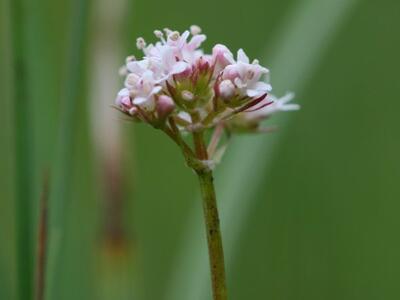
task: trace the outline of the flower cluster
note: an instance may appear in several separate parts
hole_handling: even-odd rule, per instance
[[[147,45],[143,38],[137,38],[137,47],[145,53],[142,59],[138,60],[133,56],[128,57],[122,71],[125,76],[125,87],[118,94],[116,101],[117,108],[136,120],[145,122],[157,128],[162,128],[172,118],[181,130],[194,131],[213,127],[223,123],[225,129],[235,131],[258,131],[262,120],[279,111],[295,110],[299,108],[297,104],[286,104],[293,97],[289,94],[280,100],[269,94],[272,86],[264,80],[269,71],[258,63],[257,59],[251,62],[242,49],[237,52],[236,58],[226,46],[218,44],[213,47],[211,54],[206,54],[199,48],[206,38],[198,26],[191,26],[190,30],[181,33],[167,29],[163,31],[156,30],[154,34],[160,40],[156,43]]]

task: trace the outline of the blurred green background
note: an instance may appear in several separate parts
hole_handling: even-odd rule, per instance
[[[178,150],[165,136],[148,127],[127,122],[109,107],[122,83],[117,71],[127,55],[135,52],[135,37],[142,36],[151,41],[153,29],[168,27],[182,31],[192,24],[199,24],[207,35],[206,51],[216,43],[226,44],[234,51],[241,47],[271,69],[271,81],[277,96],[289,91],[296,91],[296,101],[302,105],[302,110],[272,119],[267,123],[279,125],[280,131],[267,135],[235,138],[216,174],[226,253],[230,299],[319,300],[377,300],[400,299],[400,202],[400,147],[399,130],[400,2],[393,0],[246,0],[199,1],[87,0],[1,0],[0,13],[0,277],[0,300],[17,299],[19,287],[17,276],[17,237],[22,215],[26,214],[33,243],[22,250],[35,261],[39,206],[47,173],[49,180],[49,246],[45,300],[97,299],[190,300],[210,299],[208,267],[196,178],[185,166]],[[21,26],[21,53],[26,63],[24,77],[13,68],[15,24]],[[22,3],[13,17],[11,11],[16,2]],[[26,89],[23,99],[18,99],[19,89]]]

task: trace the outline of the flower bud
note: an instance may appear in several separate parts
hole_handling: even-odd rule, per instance
[[[129,114],[132,116],[137,116],[138,112],[138,111],[137,107],[133,106],[133,107],[129,109]]]
[[[219,93],[220,97],[224,100],[228,100],[234,96],[236,87],[235,86],[230,80],[223,80],[219,85]]]
[[[125,110],[125,109],[129,109],[132,105],[131,98],[130,100],[129,94],[129,90],[127,89],[122,89],[118,94],[116,99],[115,102],[117,106]]]
[[[191,91],[185,90],[181,92],[181,95],[184,100],[188,101],[192,101],[194,98],[194,97],[193,93],[189,92]]]
[[[156,106],[158,117],[158,118],[162,120],[167,118],[174,110],[175,108],[175,104],[172,98],[166,95],[162,95],[158,97],[157,105]]]

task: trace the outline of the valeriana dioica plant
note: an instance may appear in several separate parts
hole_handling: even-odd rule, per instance
[[[160,41],[147,45],[143,38],[137,38],[137,47],[144,52],[144,56],[140,61],[133,56],[129,56],[121,72],[125,77],[125,87],[118,94],[116,101],[117,108],[135,121],[146,123],[166,133],[180,148],[188,166],[193,169],[199,178],[202,195],[210,262],[213,296],[215,300],[227,300],[227,295],[223,251],[212,171],[224,151],[225,146],[218,147],[224,132],[229,136],[238,132],[262,132],[266,130],[260,126],[261,121],[280,111],[298,110],[299,105],[287,103],[294,97],[290,94],[279,99],[269,94],[272,88],[264,79],[269,73],[268,69],[261,66],[257,59],[251,62],[242,49],[238,51],[236,59],[226,46],[218,44],[213,47],[211,54],[206,54],[198,48],[206,38],[198,26],[191,26],[190,30],[181,33],[167,29],[153,32]],[[188,135],[192,136],[193,143],[188,141]],[[207,133],[212,132],[210,138]]]

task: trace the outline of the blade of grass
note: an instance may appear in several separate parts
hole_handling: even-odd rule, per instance
[[[44,295],[45,279],[45,264],[47,255],[47,222],[48,194],[49,176],[46,171],[43,181],[42,193],[40,201],[39,225],[37,245],[36,275],[35,296],[35,300],[43,300]]]
[[[67,67],[65,79],[64,92],[62,96],[62,107],[60,124],[59,139],[56,150],[56,154],[52,182],[50,189],[49,200],[48,241],[48,258],[45,277],[46,284],[45,291],[45,299],[55,299],[53,295],[57,287],[57,280],[62,257],[60,257],[63,235],[65,228],[65,210],[71,184],[71,179],[72,169],[69,155],[72,153],[74,138],[75,126],[75,118],[78,107],[78,99],[80,95],[80,86],[83,76],[83,65],[84,49],[88,19],[88,0],[73,0],[71,8],[71,28],[67,61]]]
[[[343,0],[339,1],[327,0],[303,0],[293,10],[278,33],[276,41],[276,53],[272,57],[270,68],[274,77],[273,85],[279,96],[285,87],[298,92],[304,87],[323,56],[329,42],[340,28],[357,0]],[[226,261],[228,270],[243,226],[255,201],[254,193],[265,178],[261,176],[254,176],[250,174],[265,174],[265,167],[272,159],[280,140],[290,120],[290,114],[285,114],[274,119],[275,123],[279,124],[280,132],[271,135],[252,137],[247,137],[235,142],[230,148],[220,171],[216,176],[217,188],[221,217],[222,230],[224,234],[224,245],[227,250]],[[206,299],[208,277],[205,241],[192,239],[202,235],[202,226],[198,211],[193,210],[187,234],[183,241],[182,248],[177,257],[177,261],[170,287],[166,299],[177,300],[189,298],[195,300]],[[298,47],[298,45],[307,45],[307,47]],[[243,153],[252,153],[244,157]]]
[[[32,212],[33,195],[32,178],[33,170],[32,153],[33,145],[30,115],[30,95],[28,90],[27,70],[26,39],[28,4],[25,0],[10,0],[11,15],[11,19],[13,62],[13,96],[14,111],[15,165],[16,201],[15,207],[16,211],[17,249],[17,265],[18,283],[17,288],[19,300],[28,300],[32,299],[33,291],[33,255]]]
[[[7,243],[2,243],[0,250],[0,299],[16,299],[15,275],[16,250],[15,227],[16,223],[14,219],[14,193],[15,189],[14,184],[14,150],[12,115],[13,99],[11,98],[12,80],[10,75],[12,70],[10,37],[11,33],[10,9],[8,1],[0,1],[0,64],[2,67],[0,70],[0,107],[2,107],[2,116],[0,119],[0,139],[1,143],[0,152],[0,189],[1,193],[0,210],[0,236],[7,237]]]

